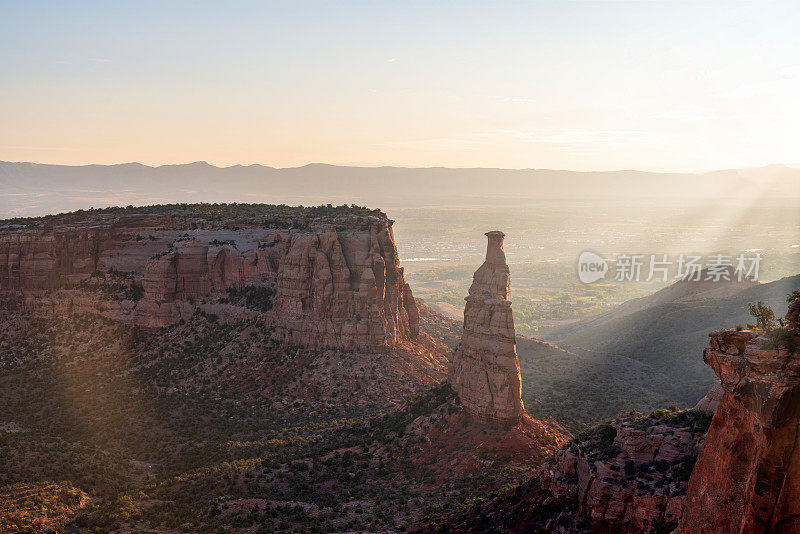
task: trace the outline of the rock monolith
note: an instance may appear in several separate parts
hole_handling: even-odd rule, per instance
[[[510,273],[503,248],[504,233],[497,231],[487,232],[488,243],[485,261],[475,273],[466,301],[462,339],[454,353],[449,372],[449,380],[459,397],[467,413],[478,420],[513,425],[520,421],[524,410],[521,398],[521,381],[519,361],[516,351],[516,340],[511,303],[508,299],[510,284]]]

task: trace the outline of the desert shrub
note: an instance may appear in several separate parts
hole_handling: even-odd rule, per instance
[[[221,246],[228,245],[234,247],[232,248],[237,248],[237,246],[235,240],[219,240],[215,239],[210,242],[211,247],[212,246]]]
[[[774,350],[784,349],[791,353],[795,353],[800,347],[800,343],[797,336],[787,327],[779,327],[765,333],[768,340],[766,344],[767,347]]]
[[[635,475],[637,471],[635,463],[631,460],[626,460],[624,467],[625,474],[628,476],[633,476]]]
[[[750,315],[754,317],[756,320],[755,324],[749,324],[748,327],[761,329],[767,332],[775,328],[776,324],[774,311],[762,301],[759,301],[755,304],[749,304],[748,306]]]
[[[144,289],[141,283],[137,282],[134,282],[124,290],[124,298],[133,302],[137,302],[143,297],[144,293]]]
[[[617,434],[617,428],[609,423],[604,423],[591,428],[581,434],[572,441],[570,445],[571,449],[575,452],[580,451],[588,455],[590,461],[607,459],[612,457],[619,453],[620,449],[613,444]]]
[[[240,289],[234,287],[228,288],[227,292],[228,296],[226,300],[232,304],[241,305],[254,310],[265,312],[271,310],[273,305],[273,299],[276,294],[276,290],[272,287],[258,286],[246,286]]]
[[[680,411],[658,410],[652,412],[646,417],[637,420],[634,424],[634,428],[641,430],[659,424],[663,424],[675,428],[688,428],[695,432],[706,432],[710,425],[713,414],[700,410],[689,409]]]

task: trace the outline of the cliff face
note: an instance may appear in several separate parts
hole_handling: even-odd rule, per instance
[[[98,265],[103,245],[108,242],[109,234],[107,230],[62,228],[45,233],[27,232],[3,232],[0,236],[0,287],[7,290],[17,290],[22,291],[52,289],[78,280],[94,271]]]
[[[233,313],[226,291],[259,288],[266,290],[270,301],[247,313],[260,319],[287,343],[314,348],[379,351],[415,338],[419,328],[418,311],[398,260],[390,222],[384,215],[340,214],[320,217],[301,212],[276,217],[267,212],[261,217],[204,219],[180,211],[156,214],[126,212],[121,214],[100,212],[72,221],[47,221],[21,228],[8,224],[0,232],[0,297],[2,304],[56,312],[92,304],[86,290],[103,290],[96,300],[107,314],[142,327],[155,328],[173,323],[201,309],[209,313]],[[140,288],[121,295],[113,291]]]
[[[681,516],[689,472],[703,442],[705,429],[710,416],[704,412],[693,410],[674,412],[662,410],[645,417],[640,414],[630,414],[596,427],[578,437],[568,446],[557,452],[553,460],[540,468],[540,485],[552,495],[576,503],[579,511],[589,517],[598,532],[628,533],[649,532],[676,523]]]
[[[681,523],[682,533],[737,532],[800,532],[800,355],[779,345],[775,347],[765,336],[753,331],[724,330],[710,334],[710,347],[704,351],[704,361],[712,367],[721,380],[724,395],[715,414],[703,448],[690,480],[685,511]],[[791,346],[799,337],[797,318],[799,304],[796,300],[787,315],[787,337],[783,339]]]
[[[700,449],[710,420],[710,414],[697,410],[670,411],[660,410],[646,416],[635,412],[621,415],[616,419],[589,429],[556,452],[552,458],[540,466],[536,475],[520,486],[462,514],[447,520],[447,524],[427,531],[436,532],[485,532],[487,523],[497,532],[542,532],[566,534],[600,533],[604,534],[672,532],[682,513],[689,473]]]
[[[504,233],[497,231],[487,232],[488,242],[485,261],[475,273],[466,301],[463,332],[460,344],[455,351],[449,372],[449,379],[468,413],[479,420],[500,422],[506,424],[517,424],[524,412],[521,396],[521,382],[519,362],[516,350],[516,341],[511,303],[508,299],[510,283],[510,274],[503,249]]]

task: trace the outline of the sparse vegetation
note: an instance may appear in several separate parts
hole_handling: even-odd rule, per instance
[[[0,431],[0,486],[60,479],[92,498],[66,510],[55,531],[74,529],[93,531],[166,529],[199,532],[303,531],[390,530],[417,523],[427,505],[437,503],[442,511],[453,510],[466,499],[490,493],[529,474],[516,456],[490,451],[499,441],[467,423],[444,441],[427,442],[422,434],[407,431],[419,417],[434,422],[439,433],[450,427],[445,418],[459,418],[462,410],[449,386],[421,387],[412,399],[407,392],[413,370],[392,377],[400,360],[332,351],[310,351],[281,346],[260,323],[214,321],[210,314],[199,313],[188,320],[150,334],[134,335],[121,325],[97,315],[79,314],[55,321],[25,317],[0,326],[1,366],[6,394],[0,398],[0,423],[18,422],[22,433]],[[469,462],[474,452],[481,461],[469,469],[454,469],[452,461]],[[385,399],[401,395],[409,399],[397,408],[385,405]],[[415,377],[414,384],[435,384]],[[485,449],[474,448],[486,440]]]
[[[791,353],[797,352],[800,347],[800,340],[796,334],[788,327],[784,326],[785,327],[774,328],[766,333],[767,340],[766,347],[774,350],[783,349]]]
[[[265,312],[271,310],[273,305],[273,300],[276,294],[275,288],[270,286],[245,286],[241,288],[231,287],[227,289],[227,297],[223,297],[219,302],[244,306],[250,309]]]
[[[199,203],[191,204],[182,203],[157,205],[96,208],[36,217],[22,217],[0,220],[0,225],[6,226],[29,227],[78,223],[99,216],[115,216],[131,214],[149,214],[180,213],[190,225],[192,217],[202,221],[218,221],[237,218],[277,218],[275,222],[282,217],[297,217],[306,218],[348,216],[370,216],[386,218],[385,214],[378,209],[372,209],[353,204],[336,206],[329,204],[311,207],[265,204],[231,203]]]
[[[800,340],[796,334],[789,327],[785,325],[783,318],[779,318],[776,323],[774,311],[768,306],[764,305],[763,301],[760,301],[756,304],[749,304],[750,313],[756,320],[755,325],[747,325],[751,328],[754,327],[764,331],[767,341],[764,347],[774,350],[784,349],[790,353],[796,353],[800,347]],[[796,300],[800,299],[800,290],[793,290],[786,298],[787,304],[792,305]]]
[[[756,328],[768,332],[774,329],[776,325],[775,320],[775,314],[771,307],[767,306],[763,301],[759,301],[755,304],[749,304],[748,306],[750,315],[757,320],[754,324],[748,324],[748,328]]]

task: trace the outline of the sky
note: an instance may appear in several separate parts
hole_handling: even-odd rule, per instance
[[[205,161],[217,165],[252,164],[288,167],[313,163],[372,165],[683,171],[800,163],[800,6],[795,2],[499,2],[447,1],[225,2],[180,1],[16,2],[0,0],[0,160],[68,164],[139,162],[150,165]]]

